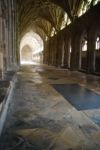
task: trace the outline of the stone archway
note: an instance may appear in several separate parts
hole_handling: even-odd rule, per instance
[[[32,65],[35,61],[35,63],[39,63],[43,62],[40,60],[44,58],[42,58],[43,56],[42,57],[43,51],[43,41],[40,36],[32,31],[28,32],[22,37],[20,44],[20,63],[23,64],[23,63],[27,64],[25,63],[29,64],[31,63]]]
[[[32,62],[32,49],[27,45],[26,45],[22,48],[21,53],[21,60],[23,63],[25,62],[29,63],[27,62]]]

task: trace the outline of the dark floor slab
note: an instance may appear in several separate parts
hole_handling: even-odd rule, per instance
[[[10,84],[10,82],[6,80],[0,80],[0,88],[8,88]]]
[[[94,116],[90,118],[92,119],[91,120],[97,124],[99,127],[100,125],[100,116],[96,117],[98,116]]]
[[[58,80],[60,78],[50,77],[47,79],[54,80]]]
[[[12,80],[13,77],[15,73],[15,71],[8,71],[5,75],[5,80],[9,80],[8,81]]]
[[[67,100],[78,110],[96,109],[100,108],[100,95],[95,93],[95,92],[92,91],[77,84],[52,84],[52,85],[59,93],[63,95],[63,97]]]
[[[7,89],[9,88],[10,84],[10,82],[5,80],[0,80],[0,103],[2,103],[7,94]]]

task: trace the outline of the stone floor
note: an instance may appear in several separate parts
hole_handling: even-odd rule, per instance
[[[89,110],[79,111],[72,106],[69,102],[65,100],[63,96],[54,89],[51,84],[60,84],[73,83],[77,83],[82,86],[86,87],[99,94],[100,94],[100,77],[96,76],[88,75],[83,74],[85,73],[75,72],[71,72],[67,70],[57,69],[53,67],[48,67],[44,65],[32,65],[28,66],[22,66],[16,75],[17,80],[16,84],[10,105],[5,124],[5,129],[0,139],[0,150],[100,150],[100,109],[93,109]]]

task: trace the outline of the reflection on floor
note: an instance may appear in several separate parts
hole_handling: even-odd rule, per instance
[[[29,66],[22,66],[16,75],[17,81],[15,89],[9,109],[7,119],[5,125],[5,130],[0,140],[0,150],[100,150],[100,109],[90,109],[78,111],[77,109],[58,92],[53,88],[51,84],[77,84],[94,92],[100,95],[100,77],[90,75],[86,75],[82,73],[76,72],[71,72],[67,70],[57,69],[52,67],[33,65]]]

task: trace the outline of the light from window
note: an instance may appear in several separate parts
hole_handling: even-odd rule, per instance
[[[82,51],[87,51],[87,40],[84,40],[82,43]]]
[[[72,49],[70,45],[70,54],[72,51]]]
[[[53,37],[55,33],[55,28],[53,26],[51,33],[51,37]]]
[[[64,18],[62,22],[61,29],[61,30],[65,28],[67,24],[68,26],[71,22],[66,12],[64,15]]]
[[[96,40],[96,50],[100,50],[100,37],[97,37]]]
[[[100,3],[100,0],[95,0],[94,3],[95,6],[99,1]]]

